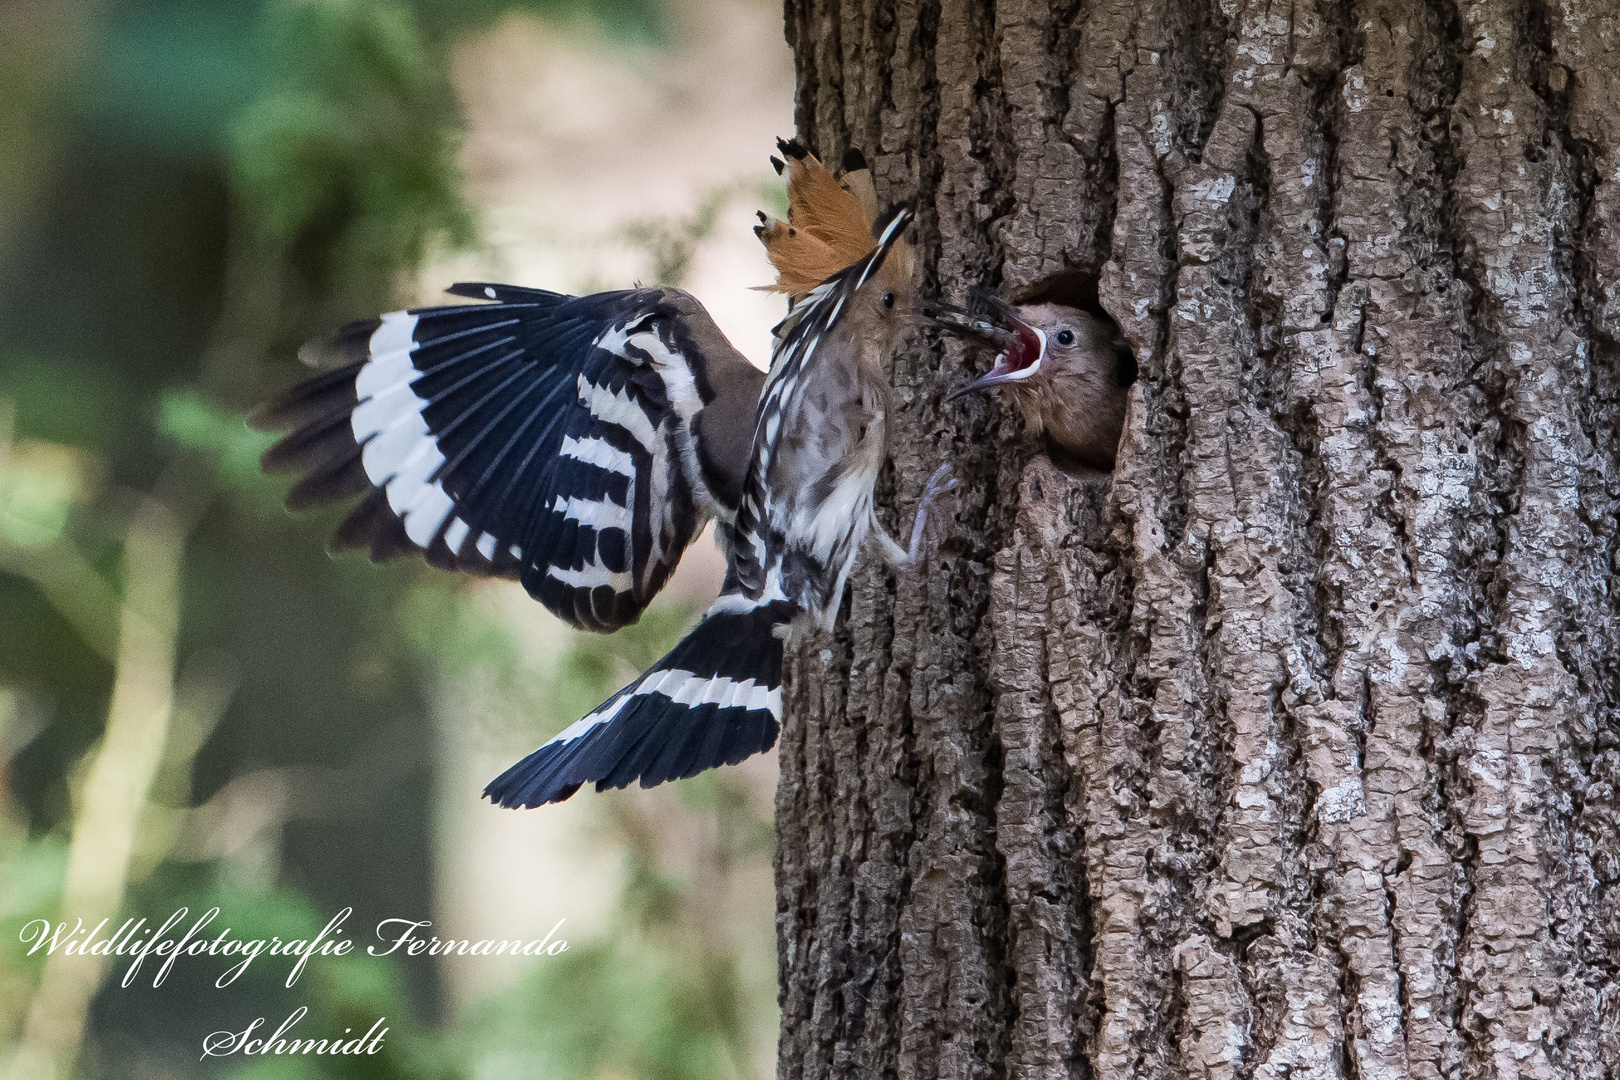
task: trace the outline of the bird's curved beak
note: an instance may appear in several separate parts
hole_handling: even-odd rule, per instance
[[[928,325],[960,337],[972,339],[975,343],[1005,348],[1013,344],[1017,334],[997,322],[995,316],[1001,312],[979,313],[940,301],[924,304],[921,314],[924,322]]]
[[[949,332],[973,339],[998,349],[995,363],[990,371],[975,381],[948,394],[945,400],[949,402],[973,392],[1028,379],[1039,371],[1047,352],[1047,339],[1044,332],[1019,318],[1015,308],[998,298],[987,297],[991,311],[980,314],[945,304],[935,304],[925,314],[932,323]]]

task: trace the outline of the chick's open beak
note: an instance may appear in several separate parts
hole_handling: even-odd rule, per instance
[[[997,352],[996,361],[989,373],[947,395],[946,402],[952,401],[973,392],[1027,379],[1038,372],[1046,355],[1047,341],[1045,333],[1018,317],[1015,308],[998,298],[986,297],[990,311],[980,314],[945,304],[935,304],[924,314],[931,322],[948,331],[995,348]]]

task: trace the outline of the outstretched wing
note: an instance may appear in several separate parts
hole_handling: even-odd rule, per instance
[[[694,299],[673,289],[642,289],[577,297],[500,285],[462,284],[449,291],[494,303],[405,310],[353,324],[313,349],[319,361],[334,352],[342,366],[296,386],[255,413],[255,426],[292,430],[264,455],[264,468],[304,473],[287,498],[293,508],[364,495],[335,535],[335,546],[369,549],[375,561],[418,550],[435,566],[513,577],[557,615],[580,627],[605,632],[633,622],[666,581],[684,550],[716,508],[710,480],[695,443],[693,419],[716,396],[707,374],[719,368],[733,374],[735,354]]]

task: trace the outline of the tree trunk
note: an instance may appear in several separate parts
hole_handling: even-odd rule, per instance
[[[1002,0],[992,6],[925,0],[787,0],[801,136],[826,158],[863,148],[887,197],[915,201],[928,284],[956,298],[970,282],[1013,296],[1095,294],[1125,330],[1142,367],[1113,476],[1068,476],[1021,434],[1010,402],[940,403],[968,375],[968,357],[919,348],[895,361],[894,461],[879,493],[898,525],[939,460],[953,460],[964,486],[938,555],[910,578],[863,562],[840,630],[793,650],[777,811],[782,1077],[1620,1077],[1620,648],[1616,593],[1620,336],[1620,6],[1613,0],[1291,0]]]

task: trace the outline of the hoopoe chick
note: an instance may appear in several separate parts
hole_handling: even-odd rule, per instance
[[[994,314],[962,324],[942,321],[942,325],[972,330],[1001,347],[991,372],[950,395],[951,400],[978,390],[1006,386],[1021,410],[1028,430],[1044,434],[1051,445],[1081,464],[1105,470],[1113,467],[1125,416],[1128,389],[1137,377],[1137,365],[1129,346],[1112,321],[1076,308],[1048,303],[1016,307],[993,301]]]

